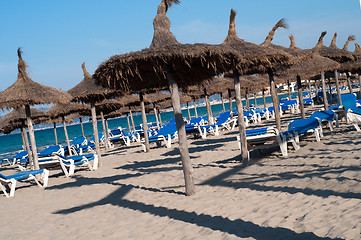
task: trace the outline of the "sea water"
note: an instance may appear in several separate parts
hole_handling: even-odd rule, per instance
[[[22,150],[22,140],[20,130],[16,130],[7,135],[3,134],[0,135],[0,159],[13,156],[18,152]],[[39,152],[40,151],[51,145],[55,145],[55,138],[53,124],[42,124],[34,126],[36,143]],[[67,125],[67,130],[70,141],[78,136],[82,136],[82,133],[80,123],[78,119],[74,119],[74,123]],[[121,118],[108,119],[108,126],[110,130],[118,127],[122,127],[125,131],[129,131],[127,119],[126,117],[119,117]],[[92,120],[86,117],[83,120],[84,133],[89,141],[93,135]],[[66,145],[66,140],[62,124],[57,124],[56,132],[57,132],[58,143],[64,146]],[[161,119],[163,124],[168,123],[173,117],[174,119],[173,111],[161,112]],[[215,104],[211,106],[213,116],[216,117],[222,113],[223,109],[222,104]],[[140,113],[133,113],[134,122],[136,126],[142,123],[142,118]],[[198,116],[207,116],[206,106],[198,106],[197,109]],[[147,122],[155,122],[156,120],[154,114],[147,114]],[[263,107],[263,101],[262,97],[257,97],[257,106]],[[103,129],[101,121],[98,121],[98,131],[102,133]],[[188,119],[188,112],[185,107],[182,111],[183,116]],[[194,108],[190,108],[191,117],[194,118],[195,114]],[[266,103],[268,104],[272,102],[271,97],[266,97]],[[249,100],[251,105],[254,105],[254,97]],[[225,103],[226,110],[229,110],[229,104]],[[286,94],[278,96],[282,98],[289,96]],[[235,109],[236,107],[235,103],[233,102],[232,108]],[[292,97],[296,97],[298,94],[292,94]],[[243,101],[243,106],[245,106],[245,101]]]

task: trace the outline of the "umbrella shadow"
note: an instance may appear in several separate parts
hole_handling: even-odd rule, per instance
[[[111,205],[133,210],[159,217],[165,217],[187,223],[193,224],[197,226],[234,235],[241,238],[253,238],[261,240],[272,239],[339,239],[337,238],[320,237],[311,232],[298,233],[286,228],[278,227],[271,227],[261,226],[252,222],[239,219],[232,220],[228,218],[220,216],[214,216],[206,214],[198,214],[195,212],[189,212],[184,210],[172,209],[161,206],[156,206],[152,204],[148,204],[141,202],[124,199],[124,198],[134,187],[130,185],[121,184],[121,187],[102,199],[98,201],[74,207],[67,209],[63,209],[53,213],[54,214],[60,214],[65,215],[99,206],[111,204]]]

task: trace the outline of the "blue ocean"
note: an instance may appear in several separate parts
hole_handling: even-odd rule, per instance
[[[0,137],[0,159],[14,155],[19,151],[22,150],[22,140],[20,130],[16,130],[7,135],[1,134]],[[39,151],[40,151],[50,145],[54,145],[55,143],[54,129],[52,124],[34,125],[35,132],[36,144]],[[79,119],[75,119],[72,124],[67,125],[67,129],[70,140],[82,135]],[[129,131],[126,117],[119,117],[121,118],[108,119],[108,125],[109,129],[113,129],[119,127],[119,126],[125,129],[125,131]],[[87,138],[90,139],[93,134],[92,122],[86,116],[83,120],[84,131]],[[66,141],[64,131],[62,124],[57,124],[57,135],[59,144],[66,145]],[[162,112],[161,117],[163,124],[169,122],[174,116],[172,111],[167,112]],[[211,105],[213,116],[217,117],[223,110],[222,104]],[[142,123],[141,113],[133,113],[135,125],[138,125]],[[197,108],[198,116],[206,116],[207,114],[205,106],[199,106]],[[154,114],[147,114],[147,122],[156,122]],[[257,97],[257,106],[263,107],[263,101],[262,97]],[[182,110],[182,115],[188,119],[188,113],[186,108]],[[101,121],[98,121],[98,132],[102,131],[102,126]],[[190,108],[191,117],[195,117],[195,113],[194,108]],[[272,102],[271,97],[266,97],[266,103],[268,104]],[[209,98],[212,100],[220,100],[219,96]],[[255,100],[251,98],[250,101],[251,106],[255,104]],[[226,110],[229,110],[229,104],[225,103]],[[282,98],[289,96],[286,94],[278,96]],[[204,101],[201,101],[196,104],[204,105]],[[231,106],[235,109],[236,107],[235,103]],[[294,93],[292,97],[296,97],[298,95]],[[243,101],[243,105],[245,106],[245,101]]]

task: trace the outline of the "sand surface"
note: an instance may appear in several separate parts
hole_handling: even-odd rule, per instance
[[[134,144],[129,147],[116,147],[103,155],[104,166],[93,172],[79,169],[73,177],[65,178],[58,169],[50,171],[49,188],[42,190],[32,183],[24,182],[19,184],[14,198],[8,199],[0,194],[0,212],[3,220],[0,229],[0,239],[211,239],[360,239],[361,221],[361,134],[351,126],[342,123],[334,132],[324,131],[325,136],[317,143],[313,134],[301,139],[301,150],[295,151],[289,146],[289,157],[284,159],[278,149],[265,150],[262,154],[252,154],[253,160],[249,166],[242,166],[236,141],[237,131],[224,131],[220,136],[204,139],[188,140],[191,159],[194,169],[194,180],[196,184],[196,194],[190,197],[184,196],[184,184],[182,168],[176,142],[170,149],[162,148],[152,148],[150,153],[142,153],[140,144]],[[285,127],[291,119],[300,115],[283,115],[282,121]],[[2,173],[7,174],[14,170],[3,168]],[[261,125],[273,124],[272,120]]]

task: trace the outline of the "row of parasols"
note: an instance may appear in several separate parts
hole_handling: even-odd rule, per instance
[[[336,46],[336,33],[333,38],[330,46],[326,47],[322,42],[326,32],[322,33],[315,47],[311,49],[301,49],[296,46],[293,36],[290,36],[291,43],[289,48],[273,44],[272,41],[277,28],[287,28],[284,18],[280,20],[269,33],[264,42],[259,45],[245,41],[237,36],[235,25],[236,12],[231,10],[228,34],[223,43],[217,45],[203,44],[180,44],[170,31],[170,21],[166,14],[169,7],[179,0],[161,0],[153,22],[154,34],[150,47],[139,51],[110,57],[107,61],[101,63],[92,76],[86,71],[83,63],[84,78],[79,84],[66,92],[42,85],[31,80],[26,72],[25,65],[19,48],[18,78],[16,82],[0,94],[0,108],[9,108],[19,109],[25,106],[26,122],[28,128],[31,146],[33,167],[38,170],[37,153],[30,110],[31,105],[51,103],[65,104],[70,101],[89,104],[92,118],[96,148],[96,153],[100,156],[99,140],[97,132],[96,115],[97,104],[107,99],[113,102],[119,101],[122,106],[127,106],[126,101],[132,97],[138,97],[142,112],[144,132],[148,132],[145,113],[145,94],[155,92],[169,90],[175,119],[178,132],[179,148],[184,174],[186,195],[191,195],[195,193],[193,178],[193,170],[190,160],[184,124],[181,109],[180,92],[195,96],[200,90],[205,97],[209,95],[205,89],[209,89],[214,86],[219,89],[234,89],[238,116],[239,131],[241,142],[241,159],[244,164],[248,164],[248,159],[243,108],[240,95],[247,95],[252,91],[256,92],[265,89],[265,83],[269,86],[275,111],[276,121],[276,126],[280,131],[281,127],[278,98],[276,92],[276,81],[283,82],[294,78],[298,85],[302,117],[305,116],[301,91],[302,87],[301,79],[311,79],[319,75],[323,90],[325,108],[328,109],[325,79],[325,71],[333,71],[339,103],[342,106],[340,95],[339,76],[338,72],[360,73],[361,67],[361,50],[357,43],[354,53],[347,50],[350,41],[355,40],[354,36],[350,36],[342,50]],[[67,109],[61,107],[57,111],[63,120]],[[352,90],[349,73],[346,78],[351,92]],[[147,134],[144,134],[148,152]],[[154,99],[151,103],[158,104]]]

